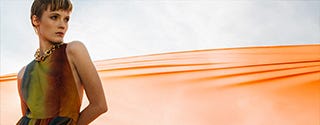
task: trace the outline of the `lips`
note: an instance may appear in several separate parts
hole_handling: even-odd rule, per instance
[[[64,33],[62,32],[56,32],[56,35],[60,36],[64,36]]]

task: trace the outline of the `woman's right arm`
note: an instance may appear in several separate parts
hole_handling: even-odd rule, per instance
[[[20,98],[21,106],[22,115],[25,115],[26,114],[27,106],[25,103],[24,99],[23,101],[23,96],[21,91],[21,87],[23,75],[25,71],[25,67],[23,67],[19,72],[17,76],[17,81],[18,85],[17,85]]]

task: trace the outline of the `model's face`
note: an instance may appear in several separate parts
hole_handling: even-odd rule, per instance
[[[63,10],[52,11],[49,9],[47,9],[47,10],[43,12],[41,19],[39,20],[35,23],[40,39],[44,40],[45,41],[49,41],[54,43],[58,43],[63,42],[63,39],[68,29],[68,22],[70,18],[70,14],[71,12]]]

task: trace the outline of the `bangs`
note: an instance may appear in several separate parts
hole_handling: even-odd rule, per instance
[[[73,7],[71,1],[69,0],[34,0],[34,1],[31,7],[31,11],[30,18],[32,22],[32,16],[34,15],[41,19],[43,12],[49,9],[52,11],[55,11],[62,10],[71,12]],[[34,26],[36,26],[33,23],[31,24]],[[50,9],[49,7],[50,5]]]
[[[73,8],[71,1],[70,3],[70,0],[52,0],[50,6],[50,10],[53,11],[59,10],[72,11],[72,7]]]

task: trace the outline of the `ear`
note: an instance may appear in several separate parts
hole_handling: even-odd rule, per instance
[[[36,15],[32,15],[32,23],[35,27],[39,26],[40,22],[40,20]]]

